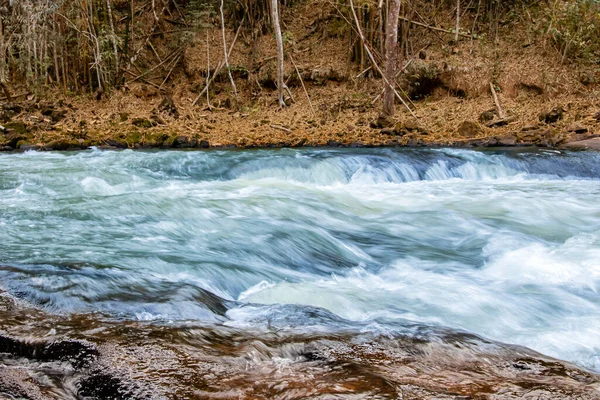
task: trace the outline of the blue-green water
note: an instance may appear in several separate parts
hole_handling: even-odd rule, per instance
[[[339,329],[350,326],[384,332],[397,329],[410,321],[465,330],[500,341],[518,344],[598,370],[600,365],[600,154],[588,152],[481,152],[465,150],[307,150],[174,152],[90,151],[75,153],[0,154],[0,285],[14,295],[40,305],[53,312],[103,312],[116,318],[151,320],[166,323],[189,320],[248,329],[283,326],[299,329]]]

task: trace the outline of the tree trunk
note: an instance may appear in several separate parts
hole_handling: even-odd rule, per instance
[[[277,85],[279,105],[281,108],[286,106],[284,99],[284,52],[282,35],[279,21],[278,4],[278,0],[271,0],[271,17],[276,40],[277,48]]]
[[[238,95],[236,86],[231,71],[229,63],[225,31],[224,7],[224,0],[221,0],[220,6],[221,26],[223,45],[224,56],[224,60],[227,71],[234,93],[236,101],[238,101]]]
[[[113,45],[113,51],[115,70],[114,83],[118,86],[119,84],[120,66],[118,50],[117,37],[115,31],[112,12],[111,4],[111,0],[106,0],[107,7],[107,11],[112,38],[111,36],[111,40]]]
[[[394,102],[395,98],[394,87],[397,63],[398,49],[398,31],[399,15],[401,4],[401,0],[390,0],[386,23],[385,72],[387,83],[385,87],[383,106],[383,113],[388,116],[393,116],[395,111]]]
[[[0,84],[4,88],[4,84],[8,79],[7,74],[8,76],[8,67],[6,61],[6,55],[5,42],[3,30],[3,24],[2,17],[0,17]],[[7,95],[9,102],[11,101],[10,96],[11,95]]]
[[[456,14],[456,27],[455,40],[455,44],[458,44],[459,39],[460,21],[460,0],[457,0],[457,6],[456,4],[457,9]]]

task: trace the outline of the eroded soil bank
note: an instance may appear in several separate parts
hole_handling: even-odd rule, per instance
[[[32,307],[3,293],[0,297],[0,398],[51,399],[85,398],[90,399],[180,399],[184,398],[255,399],[354,398],[358,397],[420,399],[597,399],[600,394],[600,378],[596,375],[560,361],[546,357],[525,348],[488,341],[469,334],[407,323],[405,335],[384,336],[355,332],[331,334],[325,332],[301,333],[279,325],[263,332],[220,326],[201,326],[193,323],[174,325],[111,320],[101,315],[52,315]],[[325,311],[314,309],[317,314]]]

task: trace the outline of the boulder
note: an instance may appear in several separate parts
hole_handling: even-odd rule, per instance
[[[462,137],[471,138],[478,136],[483,132],[483,128],[478,122],[472,121],[467,120],[462,122],[457,131]]]
[[[565,111],[562,107],[558,106],[560,107],[555,107],[551,110],[547,112],[544,112],[539,115],[539,119],[541,122],[548,123],[554,123],[558,121],[563,119]]]
[[[566,130],[570,133],[582,134],[588,132],[588,128],[584,126],[577,124],[573,124],[569,126],[568,126]]]
[[[495,118],[496,113],[495,110],[487,110],[480,114],[479,118],[479,122],[482,123],[487,123],[491,121]]]

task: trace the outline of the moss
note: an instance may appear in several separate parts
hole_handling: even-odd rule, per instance
[[[4,123],[4,127],[8,130],[12,130],[19,134],[24,134],[27,132],[27,128],[25,123],[20,121],[13,121],[5,124]]]
[[[124,136],[125,141],[130,145],[137,144],[135,143],[140,143],[142,140],[142,134],[138,131],[131,131]]]

